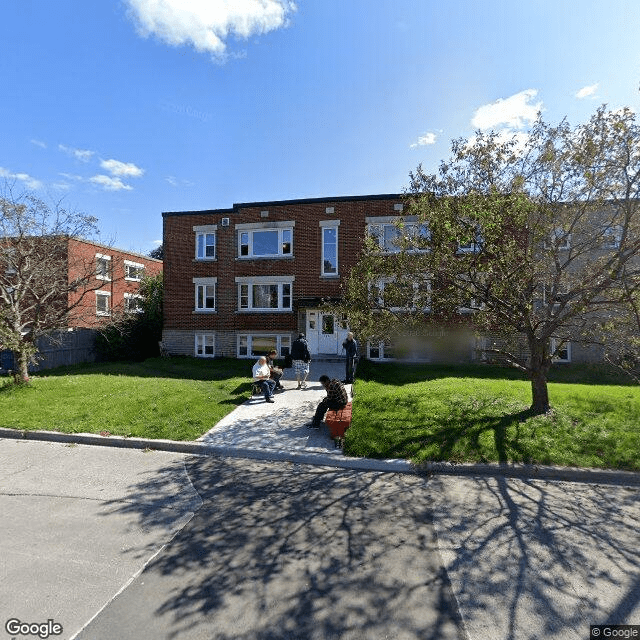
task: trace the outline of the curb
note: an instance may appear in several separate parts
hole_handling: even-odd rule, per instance
[[[440,475],[504,477],[524,479],[543,480],[640,487],[640,473],[601,469],[576,468],[504,463],[485,464],[473,463],[457,464],[438,462],[414,464],[406,460],[391,459],[383,460],[363,458],[340,457],[310,452],[300,453],[278,450],[220,447],[192,441],[187,442],[116,436],[104,436],[92,434],[68,434],[52,431],[29,431],[0,428],[0,438],[19,440],[38,441],[160,451],[203,456],[216,456],[333,467],[352,470],[410,474],[428,476]]]

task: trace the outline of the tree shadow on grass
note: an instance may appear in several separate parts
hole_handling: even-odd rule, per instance
[[[196,515],[126,591],[109,605],[78,638],[112,637],[126,623],[128,637],[185,638],[205,637],[220,640],[368,638],[463,639],[456,607],[437,550],[431,523],[432,516],[424,478],[218,458],[194,458],[187,462],[187,472],[204,503]],[[151,494],[162,491],[155,478],[131,487],[130,500],[107,505],[106,513],[139,513],[139,527],[156,526],[148,509],[140,510],[140,495],[148,506]]]

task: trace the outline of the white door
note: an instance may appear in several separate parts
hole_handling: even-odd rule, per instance
[[[318,352],[322,354],[329,354],[333,355],[338,353],[336,317],[332,314],[326,313],[319,313],[319,339]]]

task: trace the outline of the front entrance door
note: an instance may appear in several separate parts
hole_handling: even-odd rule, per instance
[[[342,343],[346,337],[347,331],[346,323],[340,321],[334,314],[328,313],[318,310],[309,310],[306,314],[306,334],[307,340],[311,354],[336,355],[340,355]]]

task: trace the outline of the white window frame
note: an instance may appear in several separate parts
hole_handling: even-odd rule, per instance
[[[623,229],[621,225],[613,224],[615,225],[610,225],[605,228],[603,234],[603,248],[605,249],[612,250],[619,249],[622,239]]]
[[[269,221],[271,222],[258,223],[236,224],[237,240],[237,258],[241,260],[252,259],[263,259],[294,258],[294,235],[295,221]],[[254,233],[276,232],[278,238],[277,243],[278,249],[276,253],[258,255],[254,253]],[[289,249],[286,253],[284,249],[285,241],[285,233],[289,234]],[[245,245],[247,248],[247,253],[243,254],[242,249]],[[247,243],[243,243],[243,237],[246,233]]]
[[[321,230],[321,275],[325,277],[339,277],[339,231],[340,221],[331,220],[329,221],[320,221],[319,223]],[[336,263],[335,268],[335,272],[329,272],[325,271],[325,230],[335,230],[335,259]]]
[[[481,229],[479,225],[475,225],[475,231],[473,240],[466,244],[458,244],[457,251],[460,254],[475,254],[480,252],[482,247],[483,242],[483,238],[482,234]],[[471,225],[470,221],[465,223]]]
[[[200,225],[192,227],[195,234],[195,260],[200,261],[213,261],[217,260],[217,225]],[[207,248],[213,246],[213,256],[207,256]],[[213,244],[207,244],[207,236],[213,236]]]
[[[291,312],[293,309],[293,283],[296,276],[265,276],[261,277],[236,277],[235,280],[238,286],[238,292],[237,308],[239,313],[266,313]],[[277,286],[278,296],[278,307],[253,307],[253,286],[272,286]],[[288,306],[284,305],[288,299]]]
[[[124,307],[125,313],[143,313],[144,310],[140,307],[130,308],[130,300],[142,300],[143,296],[139,294],[126,292],[124,294]]]
[[[108,291],[97,290],[95,291],[96,299],[96,316],[105,317],[111,316],[111,298],[112,294]],[[104,298],[106,301],[107,310],[105,311],[100,310],[98,303],[99,298]]]
[[[194,309],[194,313],[217,313],[217,277],[208,277],[206,278],[193,278],[193,283],[195,286]],[[206,307],[207,294],[206,287],[213,287],[214,293],[213,297],[214,303],[213,307]],[[199,306],[199,301],[203,301],[203,306]]]
[[[270,333],[266,334],[253,333],[242,333],[237,335],[237,346],[236,353],[238,358],[248,359],[255,358],[265,355],[264,351],[253,353],[253,342],[254,338],[260,338],[275,339],[276,349],[279,358],[282,358],[291,351],[291,335],[287,333],[279,334]]]
[[[194,334],[194,353],[195,357],[204,358],[215,358],[216,353],[215,350],[216,344],[215,333],[201,333],[199,332]],[[212,353],[207,353],[207,347],[210,347]]]
[[[393,277],[381,277],[374,283],[380,294],[377,300],[378,304],[383,308],[385,308],[384,295],[385,284],[394,284],[395,278]],[[389,307],[389,310],[395,312],[404,312],[417,311],[418,307],[415,304],[415,297],[419,290],[421,282],[413,282],[412,284],[414,292],[414,304],[410,307]],[[428,305],[420,308],[420,310],[425,313],[431,313],[432,299],[431,293],[432,291],[431,278],[425,278],[422,284],[426,285]]]
[[[124,260],[124,266],[125,280],[130,281],[140,282],[144,276],[145,265],[141,263],[137,263],[129,260]],[[129,275],[129,269],[134,269],[134,275]]]
[[[385,347],[391,347],[391,345],[384,341],[376,341],[372,343],[371,341],[367,341],[366,345],[367,351],[367,359],[375,361],[389,361],[393,359],[392,357],[385,354]],[[378,352],[377,356],[373,355],[372,352],[374,350]]]
[[[95,257],[96,261],[96,279],[106,281],[111,281],[111,256],[103,254],[96,253]],[[99,269],[98,265],[100,261],[104,261],[106,269],[106,275],[102,275],[101,273],[98,273]]]
[[[384,216],[382,217],[367,217],[365,220],[367,224],[367,234],[371,237],[376,239],[382,253],[388,254],[399,253],[403,250],[398,246],[388,247],[385,238],[385,229],[391,229],[399,236],[404,232],[411,232],[415,235],[424,233],[424,237],[430,239],[431,233],[426,222],[419,222],[416,216],[401,217],[399,216]],[[406,249],[410,253],[426,253],[429,249]],[[401,221],[403,225],[403,230],[397,226]]]
[[[558,227],[552,231],[549,238],[544,241],[544,249],[555,249],[557,244],[557,250],[567,250],[571,249],[571,242],[572,234],[567,232],[562,227]],[[562,242],[558,243],[560,238],[564,238]]]
[[[558,363],[571,363],[571,341],[564,341],[562,349],[566,351],[566,357],[561,357],[558,355],[552,355],[553,362]],[[551,354],[555,354],[559,342],[563,342],[557,338],[551,337],[550,342],[550,350]]]

